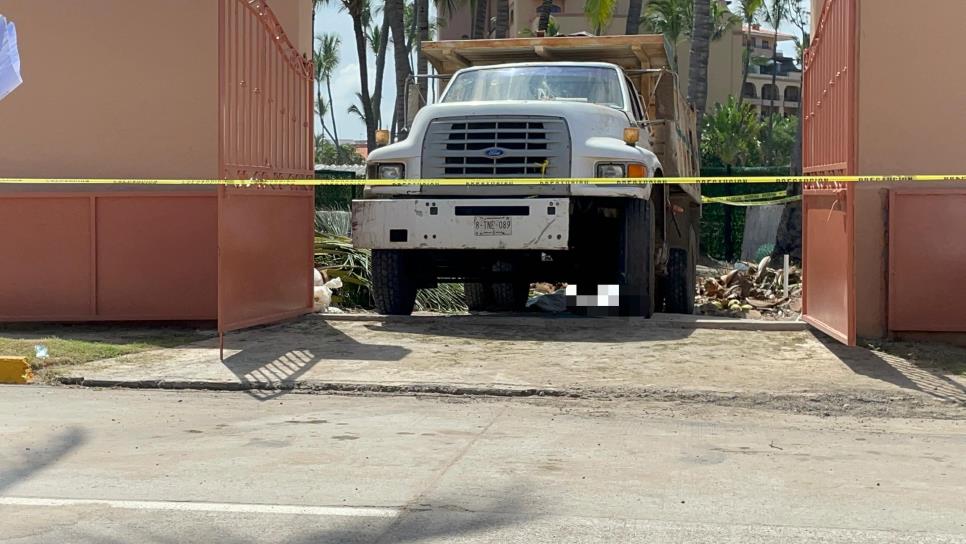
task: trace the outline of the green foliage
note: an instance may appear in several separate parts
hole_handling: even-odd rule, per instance
[[[724,222],[725,204],[705,204],[702,208],[700,235],[700,245],[702,253],[718,259],[723,259],[727,253],[724,243]],[[786,184],[775,183],[773,184],[754,184],[732,185],[716,184],[702,186],[703,196],[714,197],[729,195],[738,195],[785,190]],[[732,237],[733,241],[732,254],[740,255],[743,238],[746,208],[740,207],[732,207]],[[782,167],[734,167],[730,175],[741,176],[789,175],[788,166]],[[702,165],[701,176],[726,176],[725,167],[708,167]]]
[[[790,164],[792,151],[797,142],[797,136],[798,118],[795,116],[775,116],[770,143],[767,145],[771,148],[764,155],[770,159],[762,162],[771,165],[786,165]]]
[[[717,104],[711,113],[704,116],[701,146],[702,154],[716,158],[719,163],[729,167],[746,164],[749,159],[759,153],[760,144],[758,140],[762,125],[753,106],[746,104],[738,104],[734,96],[730,96],[725,105]]]
[[[350,237],[346,236],[348,215],[344,214],[328,214],[323,212],[316,213],[315,266],[332,278],[340,277],[344,286],[333,295],[333,304],[343,308],[358,308],[369,309],[373,307],[371,296],[371,254],[369,250],[353,247]],[[416,310],[450,313],[466,311],[462,284],[440,284],[437,288],[419,290],[415,306]]]
[[[774,243],[766,243],[759,247],[756,251],[754,258],[754,260],[759,262],[767,256],[770,256],[774,251]]]
[[[613,18],[617,4],[617,0],[586,0],[584,4],[584,13],[591,27],[596,35],[602,35],[604,30],[610,23]]]
[[[347,164],[360,165],[365,163],[365,159],[358,153],[352,145],[348,144],[341,144],[341,156],[333,143],[324,139],[320,136],[316,136],[316,154],[315,159],[317,164]]]
[[[559,36],[559,25],[554,17],[550,15],[545,36],[548,37]],[[537,35],[531,28],[527,27],[518,31],[518,36],[523,37],[533,37]]]
[[[729,31],[741,24],[741,18],[729,10],[727,6],[716,0],[711,0],[711,6],[710,15],[713,22],[712,39],[715,41],[720,39]]]
[[[677,69],[677,45],[684,35],[689,34],[692,26],[691,8],[692,0],[651,0],[646,9],[644,17],[644,24],[646,29],[664,35],[671,49],[672,68]]]

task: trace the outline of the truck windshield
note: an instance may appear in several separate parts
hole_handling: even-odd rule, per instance
[[[446,103],[484,101],[550,100],[594,103],[623,109],[623,99],[618,71],[610,68],[589,66],[518,66],[473,70],[458,75],[450,84],[442,101]]]

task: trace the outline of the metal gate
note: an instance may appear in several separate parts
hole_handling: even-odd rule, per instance
[[[856,0],[825,0],[813,40],[805,55],[803,115],[803,169],[805,174],[815,176],[856,174],[856,80],[857,70],[856,37]],[[804,316],[807,322],[848,345],[855,345],[854,202],[854,185],[816,181],[807,183],[803,189],[803,214]]]
[[[263,0],[219,0],[219,105],[220,171],[223,179],[310,179],[314,171],[312,85],[311,61],[291,43],[274,14]],[[222,332],[276,321],[312,311],[314,193],[311,187],[279,186],[218,188],[218,332]]]

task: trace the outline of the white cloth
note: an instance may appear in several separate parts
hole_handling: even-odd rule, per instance
[[[20,85],[23,81],[20,72],[20,62],[15,25],[0,14],[0,101]]]

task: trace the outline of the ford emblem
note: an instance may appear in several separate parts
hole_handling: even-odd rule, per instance
[[[505,150],[501,148],[495,147],[484,150],[484,156],[491,158],[497,158],[501,157],[505,154]]]

